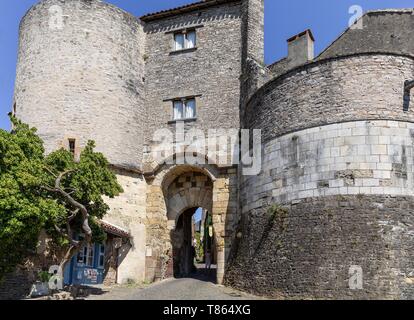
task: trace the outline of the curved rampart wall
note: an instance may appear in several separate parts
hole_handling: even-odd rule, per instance
[[[413,280],[414,268],[412,251],[414,247],[413,164],[414,110],[403,111],[404,81],[413,78],[414,64],[412,58],[392,55],[370,54],[327,60],[299,68],[270,82],[257,92],[248,105],[244,127],[263,130],[262,169],[258,176],[241,176],[240,197],[242,213],[241,238],[238,244],[238,251],[227,274],[227,284],[257,293],[288,298],[414,298]],[[354,270],[360,270],[363,278],[362,286],[349,284]],[[289,211],[269,211],[272,205],[285,206]]]

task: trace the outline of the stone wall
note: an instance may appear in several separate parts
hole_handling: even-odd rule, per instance
[[[13,273],[6,275],[0,284],[0,300],[13,300],[26,299],[30,292],[32,285],[36,279],[34,276],[33,272],[25,270],[19,268]]]
[[[116,170],[117,179],[125,191],[121,195],[113,199],[106,199],[106,203],[110,206],[110,211],[103,219],[130,232],[132,238],[131,245],[127,244],[119,249],[118,264],[118,283],[124,283],[130,280],[138,282],[143,282],[145,278],[146,235],[147,213],[146,200],[147,185],[142,175],[121,170]]]
[[[302,298],[359,299],[363,298],[398,299],[412,299],[414,295],[414,269],[412,251],[413,243],[412,236],[414,230],[413,145],[414,123],[393,121],[355,121],[316,127],[285,135],[267,142],[263,147],[262,173],[258,176],[240,177],[240,198],[242,209],[242,240],[238,243],[236,257],[229,268],[226,280],[228,285],[266,295],[283,298]],[[362,290],[351,290],[349,286],[349,268],[355,265],[362,267],[364,274]],[[270,216],[268,210],[274,204],[290,208],[286,217]]]
[[[61,1],[57,0],[46,0],[40,2],[30,10],[22,20],[20,30],[20,40],[15,92],[16,113],[19,118],[37,128],[40,136],[44,139],[47,153],[68,144],[68,138],[75,138],[81,147],[90,139],[96,140],[98,150],[104,152],[112,164],[135,169],[139,168],[142,157],[143,129],[145,121],[144,102],[144,62],[145,36],[141,23],[133,16],[113,6],[100,1],[80,0]],[[62,25],[58,24],[62,15]]]
[[[185,209],[192,208],[203,207],[211,212],[212,208],[212,194],[213,184],[210,178],[202,172],[189,171],[176,178],[169,186],[166,196],[169,223],[173,224],[168,227],[174,227],[179,217]]]
[[[412,299],[414,294],[412,257],[413,207],[413,137],[414,129],[412,108],[404,110],[404,82],[413,77],[414,63],[412,57],[387,54],[363,54],[317,61],[295,69],[271,81],[258,90],[248,103],[243,125],[250,129],[262,129],[262,170],[258,176],[240,176],[240,197],[242,216],[240,239],[236,244],[237,250],[226,275],[226,284],[257,293],[284,298],[338,298],[342,299],[367,298]],[[361,267],[363,272],[363,289],[352,290],[349,283],[351,266]],[[273,214],[269,209],[274,206],[288,208],[287,214],[282,209]]]
[[[357,120],[391,120],[414,121],[414,108],[410,108],[407,112],[403,112],[404,102],[404,81],[414,78],[414,61],[412,57],[378,54],[365,54],[320,61],[297,68],[269,82],[257,91],[247,105],[244,120],[244,128],[261,129],[264,142],[284,134],[312,127],[333,123]]]
[[[266,206],[243,215],[243,235],[240,242],[237,256],[228,270],[226,278],[227,285],[258,294],[285,299],[414,299],[414,266],[413,259],[414,203],[412,197],[405,197],[381,195],[332,196],[304,199],[288,206],[288,213],[283,217],[272,217],[266,213]],[[349,283],[351,266],[358,266],[362,268],[363,287],[359,290],[351,290]]]
[[[238,180],[237,169],[233,168],[228,168],[230,169],[223,170],[220,175],[215,181],[213,187],[213,207],[212,211],[213,225],[215,235],[217,258],[217,281],[220,285],[223,283],[225,274],[229,260],[230,260],[236,234],[236,230],[240,220],[239,207],[239,202]]]
[[[404,109],[404,81],[414,79],[414,66],[412,42],[412,11],[378,12],[365,15],[363,30],[349,30],[313,62],[286,72],[285,60],[271,68],[278,76],[269,81],[272,74],[263,64],[263,0],[225,1],[197,10],[141,21],[119,9],[100,1],[80,0],[44,0],[32,8],[22,20],[15,93],[16,115],[38,129],[48,152],[68,145],[68,139],[77,139],[77,153],[89,138],[97,141],[97,151],[102,151],[114,167],[125,193],[114,199],[106,199],[111,209],[105,220],[128,230],[133,237],[132,244],[123,246],[119,252],[118,282],[159,280],[168,275],[172,255],[171,232],[177,217],[192,206],[203,206],[212,211],[217,253],[219,284],[225,277],[227,284],[257,293],[290,298],[412,298],[414,278],[412,259],[414,175],[413,160],[414,108]],[[241,127],[263,130],[263,170],[258,176],[246,177],[238,176],[237,169],[226,165],[167,165],[150,157],[155,130],[163,128],[174,129],[172,98],[195,97],[197,118],[185,123],[184,130],[237,129]],[[197,37],[196,49],[173,52],[173,32],[196,27]],[[364,272],[364,290],[349,290],[349,267],[359,264]],[[284,205],[289,209],[286,216],[269,215],[267,209],[274,204]],[[201,189],[198,177],[208,177],[209,184]],[[191,175],[190,181],[180,182],[180,176]],[[230,256],[233,261],[225,273]],[[201,151],[196,155],[205,158]]]
[[[66,252],[66,248],[59,247],[47,234],[43,229],[39,236],[36,251],[25,257],[21,263],[17,266],[15,271],[5,275],[5,276],[0,283],[0,300],[15,300],[27,298],[31,292],[32,284],[39,280],[38,272],[43,271],[48,271],[51,266],[60,264]]]
[[[242,59],[243,63],[247,62],[248,58],[252,59],[263,65],[264,65],[264,18],[265,10],[264,12],[265,0],[243,0],[242,8],[243,10],[243,25],[242,38],[243,42],[242,55]]]
[[[362,28],[354,28],[348,29],[325,50],[320,55],[317,59],[322,59],[358,53],[377,52],[414,55],[414,38],[413,34],[414,24],[414,9],[389,9],[367,12],[362,18]]]
[[[148,22],[144,30],[147,34],[146,51],[146,91],[147,95],[146,138],[147,144],[151,145],[154,131],[161,128],[174,128],[170,122],[173,118],[173,103],[170,99],[192,96],[196,96],[196,109],[197,119],[187,124],[186,129],[194,128],[203,130],[223,128],[239,128],[239,101],[241,65],[241,5],[237,2],[230,3],[168,18]],[[182,52],[173,52],[174,31],[179,30],[196,27],[197,36],[196,49]]]
[[[263,146],[264,154],[262,161],[262,173],[258,176],[241,176],[241,200],[244,213],[263,206],[268,201],[283,204],[293,201],[313,197],[337,195],[378,194],[384,194],[396,196],[414,196],[414,169],[413,165],[414,123],[391,121],[358,121],[312,128],[285,135],[268,142]]]

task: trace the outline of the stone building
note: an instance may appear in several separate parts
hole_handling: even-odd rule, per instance
[[[117,199],[107,199],[112,210],[104,220],[129,232],[132,240],[122,248],[118,263],[117,281],[155,281],[172,276],[181,256],[177,252],[185,245],[184,230],[175,227],[183,214],[200,207],[212,213],[213,220],[218,282],[260,294],[290,298],[414,298],[413,230],[414,190],[413,162],[414,112],[410,105],[414,76],[414,10],[390,10],[370,12],[362,17],[363,28],[350,28],[318,56],[314,58],[313,33],[309,29],[288,40],[289,56],[267,67],[264,63],[264,0],[207,0],[137,18],[113,6],[99,0],[43,0],[29,10],[21,22],[19,53],[13,110],[20,119],[37,128],[48,152],[62,147],[72,149],[76,157],[89,138],[96,141],[98,150],[108,157],[125,192]],[[180,127],[187,133],[205,134],[213,128],[237,133],[241,128],[262,130],[262,171],[257,175],[245,176],[235,161],[217,161],[207,152],[192,152],[195,162],[181,161],[189,147],[178,133],[173,138],[180,147],[162,157],[154,157],[160,129],[168,129],[176,133]],[[288,208],[287,216],[268,215],[268,208],[275,204]],[[352,288],[353,269],[363,275],[363,287]],[[232,139],[220,145],[228,159],[234,155]]]

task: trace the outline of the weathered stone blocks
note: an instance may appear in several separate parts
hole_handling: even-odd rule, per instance
[[[236,288],[277,298],[294,299],[412,299],[414,295],[414,287],[411,282],[414,272],[414,264],[412,259],[414,222],[414,203],[412,197],[381,195],[344,195],[302,199],[287,206],[288,213],[282,226],[277,220],[269,219],[266,206],[244,215],[242,221],[243,235],[238,244],[238,253],[228,270],[225,283]],[[350,268],[355,265],[362,268],[363,285],[361,289],[353,289],[350,285]]]
[[[308,133],[309,140],[318,130],[318,126],[334,123],[350,121],[349,125],[328,133],[327,139],[334,139],[333,143],[342,142],[343,136],[347,136],[348,142],[352,144],[364,144],[367,128],[355,126],[351,121],[366,120],[395,120],[382,127],[388,133],[384,136],[393,136],[398,140],[400,129],[399,122],[414,121],[414,108],[403,112],[404,80],[414,78],[414,61],[413,57],[371,53],[366,53],[359,55],[345,56],[317,61],[293,70],[270,81],[258,90],[247,104],[243,121],[245,127],[251,129],[262,129],[263,137],[265,142],[285,134],[313,127]],[[378,137],[383,135],[380,128],[372,128],[370,134]],[[377,151],[379,155],[383,154],[383,148],[379,147]],[[311,71],[314,65],[318,66],[318,70]],[[298,94],[297,88],[303,88],[302,92]],[[385,82],[386,86],[377,85]]]
[[[317,196],[341,194],[345,195],[358,193],[369,194],[414,195],[412,158],[413,152],[413,143],[411,131],[414,127],[413,123],[404,123],[405,128],[398,128],[398,141],[394,140],[396,128],[390,126],[388,121],[358,121],[353,123],[334,124],[300,131],[280,137],[266,143],[264,147],[265,151],[261,176],[241,177],[243,211],[247,212],[258,205],[258,201],[264,197],[271,201],[284,204],[294,200]],[[390,144],[369,144],[370,141],[374,143],[379,139],[378,132],[382,134],[382,139]],[[352,126],[362,130],[356,131],[341,131],[346,127]],[[337,148],[332,139],[337,139],[338,132],[345,134],[337,142]],[[398,126],[399,122],[392,122]]]

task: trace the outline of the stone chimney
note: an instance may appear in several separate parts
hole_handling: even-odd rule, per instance
[[[299,66],[308,62],[314,59],[314,44],[315,40],[311,31],[309,29],[299,34],[294,36],[287,40],[288,44],[288,58],[289,68],[293,68]]]

